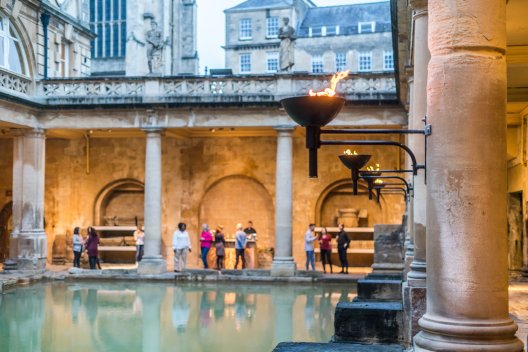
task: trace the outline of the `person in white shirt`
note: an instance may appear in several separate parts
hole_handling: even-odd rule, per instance
[[[315,263],[314,248],[314,244],[313,242],[318,238],[314,234],[315,225],[313,224],[309,224],[309,228],[305,234],[305,240],[306,262],[306,270],[309,270],[309,264],[311,264],[313,272],[314,270],[315,272]]]
[[[186,223],[178,223],[178,230],[174,231],[172,245],[174,252],[174,271],[177,272],[182,271],[186,266],[187,252],[191,252],[191,245],[189,235],[186,229]]]
[[[83,239],[80,234],[80,230],[78,226],[74,228],[74,233],[72,239],[73,248],[74,256],[74,267],[80,268],[80,260],[83,249],[83,243],[84,243]]]
[[[142,224],[141,227],[139,225],[137,228],[134,232],[134,237],[136,244],[136,262],[140,262],[142,258],[144,249],[144,227]]]

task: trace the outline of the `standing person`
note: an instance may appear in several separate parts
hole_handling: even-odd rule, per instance
[[[237,230],[235,234],[235,248],[236,252],[235,269],[237,269],[240,256],[242,259],[242,269],[245,269],[246,265],[245,253],[245,249],[247,244],[247,237],[246,233],[241,229],[243,228],[242,224],[238,223],[236,229],[237,227]]]
[[[312,271],[315,271],[315,265],[314,248],[314,244],[313,242],[318,238],[314,234],[315,225],[313,224],[309,224],[309,228],[305,234],[305,240],[306,262],[306,270],[309,270],[309,265],[310,263],[312,267]]]
[[[328,262],[330,269],[330,273],[333,273],[331,257],[331,241],[332,237],[327,232],[327,230],[324,226],[321,231],[321,236],[319,240],[321,253],[321,258],[323,266],[323,270],[325,274],[326,272],[326,263]]]
[[[92,227],[88,227],[88,237],[86,241],[86,249],[89,257],[89,261],[90,269],[93,270],[96,268],[98,252],[99,237],[98,236],[95,229]]]
[[[341,264],[342,270],[339,272],[348,274],[348,269],[347,250],[349,246],[350,242],[348,235],[344,230],[344,224],[340,223],[338,227],[339,231],[337,238],[337,243],[339,259]]]
[[[174,253],[174,271],[177,272],[182,271],[186,266],[187,253],[192,251],[191,246],[190,239],[187,231],[186,230],[186,223],[178,223],[178,229],[173,234],[172,246]]]
[[[143,254],[144,246],[144,227],[142,223],[141,228],[139,225],[137,228],[134,232],[134,239],[136,243],[136,262],[140,262],[142,258]]]
[[[248,222],[248,227],[247,227],[243,230],[248,236],[249,237],[254,236],[255,241],[256,240],[256,236],[257,232],[255,228],[253,227],[253,223],[250,219]],[[250,235],[252,236],[249,236]]]
[[[208,268],[207,258],[213,239],[211,232],[209,230],[209,225],[207,224],[203,224],[202,227],[202,232],[200,238],[201,254],[201,258],[203,262],[204,268]]]
[[[80,258],[82,253],[83,247],[83,239],[80,234],[80,230],[79,227],[75,227],[72,239],[72,244],[74,255],[74,259],[73,263],[74,267],[80,268]]]
[[[220,270],[225,267],[224,266],[225,250],[225,238],[223,232],[223,227],[222,225],[218,225],[215,234],[214,239],[217,259],[216,260],[216,270]]]

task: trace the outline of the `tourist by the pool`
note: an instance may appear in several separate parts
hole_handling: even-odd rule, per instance
[[[177,272],[182,271],[186,266],[187,253],[192,251],[191,246],[189,235],[186,229],[186,223],[179,223],[178,228],[173,234],[172,245],[174,253],[174,271]]]
[[[99,238],[96,231],[93,227],[89,227],[88,230],[88,238],[86,242],[86,249],[89,257],[89,261],[90,269],[94,270],[96,267],[97,262],[98,250]]]
[[[241,223],[238,223],[236,227],[237,230],[235,234],[235,248],[236,254],[235,267],[233,268],[237,269],[239,261],[239,258],[241,258],[242,264],[242,269],[245,269],[246,265],[245,253],[245,249],[247,244],[247,237],[246,232],[242,231],[243,227]]]
[[[321,235],[319,240],[320,246],[321,262],[322,260],[323,270],[325,274],[326,272],[326,265],[328,262],[330,269],[330,273],[333,273],[331,255],[331,240],[332,238],[330,234],[328,234],[326,227],[323,227],[321,231]]]
[[[222,225],[218,225],[216,229],[214,238],[216,254],[216,270],[220,270],[224,268],[225,248],[225,238],[223,232],[223,227]]]
[[[256,230],[253,226],[253,223],[250,219],[248,222],[248,226],[243,230],[246,234],[249,239],[251,239],[251,237],[256,240],[257,231]]]
[[[336,239],[337,241],[338,254],[342,269],[339,273],[344,273],[348,274],[348,269],[347,250],[349,246],[350,242],[348,235],[344,230],[344,224],[340,223],[338,227],[339,231]]]
[[[207,257],[213,241],[213,237],[209,229],[209,225],[207,224],[203,224],[202,227],[202,232],[200,238],[201,253],[201,257],[203,264],[206,269],[208,268]]]
[[[144,226],[142,225],[138,226],[134,232],[134,239],[136,243],[136,262],[140,262],[143,256],[144,246]]]
[[[80,259],[82,254],[83,246],[83,239],[80,234],[80,230],[79,227],[75,227],[72,239],[72,244],[74,256],[74,260],[73,263],[74,267],[80,268]]]
[[[306,263],[306,270],[309,270],[309,264],[311,264],[312,270],[313,271],[315,271],[315,267],[314,246],[314,242],[317,238],[314,233],[315,225],[316,224],[309,224],[308,230],[305,234],[305,241]]]

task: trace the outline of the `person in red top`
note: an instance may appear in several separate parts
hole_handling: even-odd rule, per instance
[[[92,270],[96,268],[98,252],[99,237],[98,236],[95,229],[93,227],[89,227],[88,230],[88,238],[85,246],[89,257],[89,261],[90,269],[93,269]]]
[[[207,224],[203,224],[202,227],[202,231],[200,239],[201,251],[201,258],[206,269],[208,268],[207,257],[209,251],[213,242],[213,237],[209,229],[209,225]]]
[[[319,240],[320,246],[321,258],[323,265],[323,270],[325,274],[326,272],[326,263],[328,262],[330,269],[330,273],[333,273],[331,257],[331,242],[332,238],[330,234],[327,233],[327,230],[324,226],[321,231],[321,234]]]

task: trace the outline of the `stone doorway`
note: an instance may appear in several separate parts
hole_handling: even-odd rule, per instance
[[[9,256],[9,237],[11,232],[13,228],[12,219],[12,202],[8,202],[0,211],[0,263],[3,263]]]
[[[230,238],[234,236],[236,224],[241,222],[245,228],[248,220],[252,220],[257,233],[257,267],[269,267],[272,259],[272,252],[275,241],[273,233],[274,221],[274,204],[272,198],[266,188],[260,183],[252,178],[244,176],[228,176],[217,181],[206,191],[200,206],[198,236],[201,229],[200,224],[208,223],[213,231],[217,225],[223,225],[226,238]]]
[[[508,266],[510,270],[520,270],[523,266],[523,222],[522,195],[521,191],[516,193],[510,193],[508,197]]]

